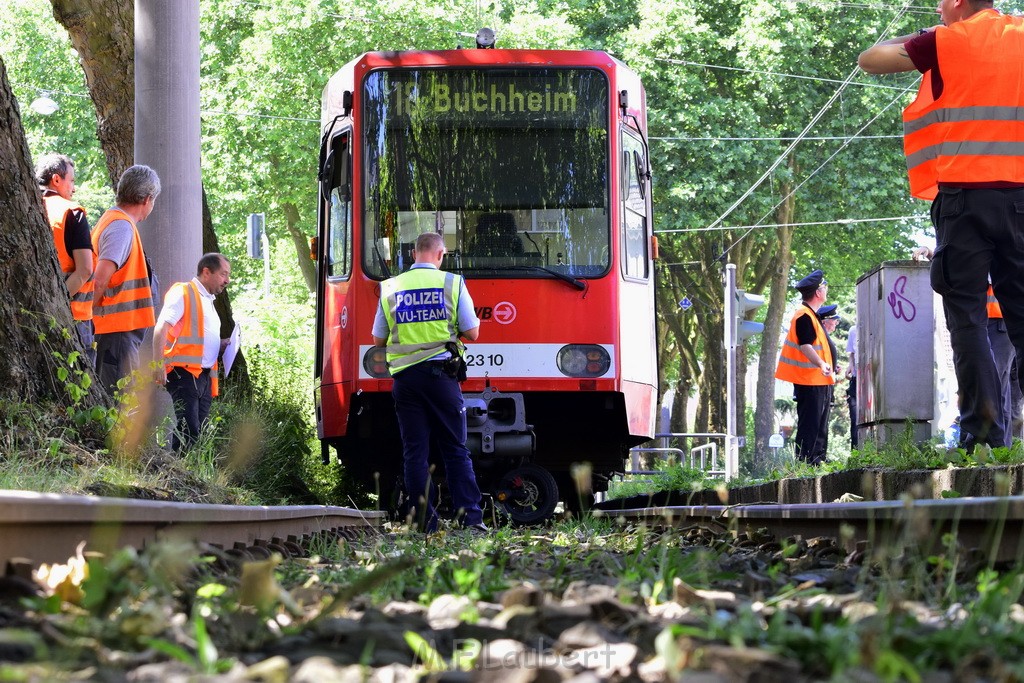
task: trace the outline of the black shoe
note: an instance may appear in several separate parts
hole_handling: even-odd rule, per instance
[[[972,434],[964,432],[961,432],[958,444],[959,448],[964,450],[967,455],[972,455],[979,442],[976,437]]]

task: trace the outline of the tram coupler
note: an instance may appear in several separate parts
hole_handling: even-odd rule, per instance
[[[467,423],[467,447],[475,458],[488,460],[509,458],[520,460],[530,458],[536,449],[536,439],[532,425],[526,424],[524,401],[522,393],[504,393],[492,387],[488,387],[478,394],[468,394],[464,395]]]

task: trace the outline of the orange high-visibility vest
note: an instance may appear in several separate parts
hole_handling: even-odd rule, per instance
[[[201,296],[197,286],[192,281],[184,283],[176,283],[170,288],[166,297],[170,297],[176,287],[183,287],[184,312],[182,317],[174,327],[169,331],[163,354],[165,361],[165,373],[176,367],[181,367],[197,378],[203,369],[204,335],[204,315]],[[215,362],[211,370],[211,396],[219,396],[218,370],[218,363]]]
[[[85,209],[75,202],[66,199],[55,193],[48,193],[43,196],[44,204],[53,235],[61,269],[66,275],[75,271],[75,264],[73,255],[68,253],[65,244],[66,217],[70,211],[79,210],[85,215]],[[71,311],[75,320],[83,321],[92,319],[93,279],[91,275],[77,292],[71,296]]]
[[[904,145],[912,195],[922,199],[935,199],[939,184],[1003,182],[1024,184],[1024,18],[999,14],[996,10],[983,10],[962,21],[935,30],[939,69],[943,79],[943,89],[938,100],[932,99],[931,72],[924,74],[916,100],[904,111]]]
[[[824,329],[814,313],[802,303],[799,310],[793,315],[787,336],[784,342],[775,374],[776,378],[796,384],[805,385],[831,385],[835,383],[834,376],[824,376],[819,367],[811,363],[800,349],[796,333],[796,322],[801,316],[808,315],[814,326],[816,337],[812,346],[815,351],[829,367],[834,367],[834,362]]]
[[[999,304],[995,297],[992,285],[990,284],[987,291],[987,313],[989,318],[1003,318]]]
[[[93,250],[98,254],[101,235],[111,222],[118,220],[126,220],[131,224],[133,232],[132,246],[127,261],[111,276],[106,293],[96,293],[96,299],[106,294],[101,306],[94,299],[93,318],[96,334],[129,331],[151,327],[155,324],[153,297],[145,255],[137,227],[132,219],[120,209],[113,208],[106,211],[92,231]]]

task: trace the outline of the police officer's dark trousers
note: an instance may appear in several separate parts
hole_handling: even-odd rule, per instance
[[[831,385],[806,385],[794,384],[794,393],[797,405],[797,428],[795,440],[795,452],[798,460],[812,464],[818,464],[825,461],[825,450],[819,450],[826,441],[821,433],[827,429],[827,422]]]
[[[1024,354],[1024,248],[1024,189],[971,189],[941,188],[930,212],[936,230],[937,244],[930,271],[932,288],[943,297],[943,307],[951,340],[960,399],[961,443],[976,441],[998,446],[1005,443],[1001,412],[1002,392],[988,337],[987,286],[990,274],[995,295],[999,301],[1008,333],[1018,358]]]
[[[857,412],[857,376],[852,376],[849,380],[847,392],[847,401],[849,410],[851,427],[851,444],[852,448],[857,448],[859,443],[858,433]]]
[[[406,491],[414,510],[415,520],[429,533],[437,528],[436,499],[428,468],[428,461],[432,442],[442,457],[453,506],[465,526],[481,524],[480,492],[465,443],[467,434],[464,401],[459,383],[443,371],[441,362],[425,361],[394,374],[393,395],[403,444],[404,476]]]
[[[197,378],[184,368],[174,367],[167,375],[166,387],[172,399],[177,422],[172,438],[172,448],[176,451],[181,451],[189,448],[197,441],[202,427],[208,418],[212,401],[212,393],[210,369],[203,369]]]
[[[1005,323],[1002,318],[988,318],[988,334],[991,350],[997,373],[1001,393],[1000,406],[1001,424],[1004,434],[1004,445],[1010,446],[1012,441],[1012,411],[1011,398],[1012,394],[1010,384],[1017,380],[1013,372],[1015,353],[1012,344],[1006,331]]]

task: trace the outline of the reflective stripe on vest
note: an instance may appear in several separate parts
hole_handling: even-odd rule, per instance
[[[137,227],[132,219],[120,209],[112,208],[105,212],[96,225],[92,234],[94,252],[98,254],[101,235],[107,227],[116,220],[127,220],[132,228],[132,246],[126,261],[111,277],[101,306],[94,303],[93,311],[95,332],[99,334],[128,331],[152,327],[155,323],[153,297],[145,255]]]
[[[52,192],[43,195],[44,204],[52,231],[61,270],[66,274],[74,273],[75,265],[73,255],[68,253],[65,243],[66,227],[66,219],[69,211],[80,210],[85,216],[86,212],[83,207],[75,202],[67,200]],[[93,295],[93,278],[90,274],[89,278],[71,298],[70,308],[74,319],[79,321],[92,319],[93,315],[92,307]]]
[[[462,280],[460,276],[430,268],[414,268],[398,276],[385,281],[381,287],[381,304],[390,330],[386,350],[387,363],[393,374],[437,355],[443,351],[446,343],[453,342],[459,345],[457,313]]]
[[[808,315],[813,323],[816,336],[812,348],[829,367],[834,367],[834,362],[824,329],[817,318],[807,306],[801,304],[800,309],[793,315],[785,342],[783,344],[775,375],[777,379],[803,385],[831,385],[835,383],[834,376],[824,376],[819,367],[810,362],[800,349],[800,345],[796,334],[796,323],[801,316]]]
[[[165,372],[169,372],[173,367],[181,367],[197,378],[203,370],[204,335],[205,337],[204,316],[201,295],[196,284],[190,281],[186,283],[175,283],[168,291],[165,302],[174,294],[176,288],[183,288],[182,294],[184,305],[183,317],[168,333],[168,338],[164,348]],[[211,396],[219,396],[218,368],[219,364],[215,362],[211,370]]]
[[[989,285],[987,292],[987,314],[989,318],[1003,318],[999,304],[995,297],[992,285]]]
[[[939,67],[943,80],[943,90],[938,100],[932,99],[931,72],[923,75],[916,100],[904,110],[904,146],[912,195],[922,199],[934,199],[939,184],[1001,182],[1024,183],[1024,48],[1024,22],[1021,18],[1002,15],[994,10],[983,10],[962,21],[936,29],[936,44]]]

